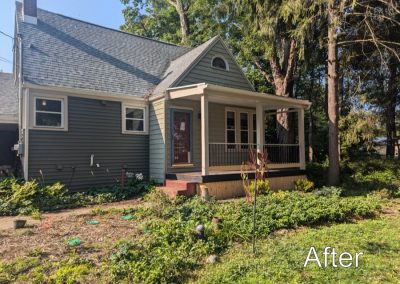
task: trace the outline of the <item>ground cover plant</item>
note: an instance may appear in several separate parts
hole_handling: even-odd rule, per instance
[[[181,282],[190,276],[191,272],[205,262],[208,256],[221,253],[234,242],[246,242],[251,239],[252,223],[252,206],[244,200],[220,203],[212,202],[206,203],[197,198],[193,198],[188,200],[184,198],[173,201],[160,197],[160,193],[154,192],[151,199],[153,204],[138,213],[142,218],[142,238],[128,242],[123,242],[117,246],[111,257],[111,271],[117,281],[126,280],[135,283],[162,283]],[[264,238],[274,231],[284,228],[297,228],[303,225],[316,225],[320,224],[347,221],[357,218],[372,216],[376,213],[380,206],[380,197],[376,195],[343,198],[336,194],[321,196],[296,192],[278,192],[258,197],[258,206],[256,234],[258,238]],[[219,228],[214,227],[212,221],[213,216],[222,218],[222,222]],[[195,230],[199,224],[204,226],[204,236]]]
[[[133,178],[129,181],[126,186],[122,187],[117,184],[112,186],[94,187],[90,188],[87,192],[83,193],[78,192],[74,193],[69,193],[67,188],[62,183],[56,183],[48,185],[40,184],[35,180],[25,181],[14,178],[7,178],[0,181],[0,215],[15,215],[19,214],[23,215],[32,214],[36,214],[41,211],[47,211],[60,209],[71,208],[116,201],[128,199],[146,192],[152,188],[154,184]]]
[[[349,240],[351,236],[365,235],[367,238],[354,238],[355,248],[370,246],[369,241],[382,252],[387,243],[391,247],[389,252],[375,255],[383,264],[392,260],[396,248],[392,243],[398,238],[391,229],[392,221],[386,218],[359,221],[364,218],[379,216],[382,206],[397,202],[396,208],[391,211],[386,208],[382,211],[398,222],[400,218],[398,200],[395,195],[383,194],[381,185],[370,179],[375,185],[374,189],[366,190],[361,187],[357,196],[354,191],[355,179],[355,166],[348,164],[352,167],[346,174],[352,182],[344,182],[341,187],[316,187],[310,192],[302,189],[291,191],[268,191],[258,197],[256,234],[257,238],[257,257],[248,254],[252,230],[252,205],[244,199],[239,199],[221,202],[214,201],[206,202],[198,198],[179,198],[171,200],[159,191],[152,190],[131,209],[94,209],[89,216],[76,217],[74,222],[67,220],[50,222],[44,221],[40,226],[18,231],[0,232],[0,255],[3,261],[0,265],[0,283],[24,282],[25,278],[34,283],[110,283],[175,283],[194,282],[251,283],[268,282],[268,276],[275,283],[293,279],[293,282],[324,282],[334,272],[320,273],[313,269],[305,272],[296,266],[290,274],[287,270],[298,264],[300,257],[299,248],[308,249],[311,236],[317,238],[316,247],[325,243],[342,245],[337,238],[343,233],[343,245],[347,242],[353,246]],[[391,265],[381,269],[376,261],[363,270],[363,275],[354,273],[356,281],[362,282],[370,272],[372,283],[381,277],[389,282],[395,279],[396,271]],[[388,240],[373,240],[372,234],[388,235]],[[75,246],[68,246],[69,240],[79,238],[81,243]],[[375,167],[380,161],[368,172],[385,172],[386,168]],[[350,269],[348,274],[337,274],[336,280],[352,275]],[[100,221],[98,225],[89,225],[88,220]],[[270,269],[261,272],[270,262],[274,262]],[[314,232],[301,238],[302,232]],[[258,260],[262,265],[254,271]],[[356,227],[365,222],[365,227]],[[240,266],[240,262],[250,264]],[[214,266],[222,269],[213,270]],[[281,251],[283,256],[277,256]],[[263,274],[256,277],[256,273]]]
[[[190,282],[197,283],[324,283],[399,283],[400,279],[399,267],[400,261],[398,254],[400,250],[399,236],[400,228],[399,215],[398,210],[396,218],[390,217],[374,220],[364,220],[357,223],[349,223],[320,228],[303,228],[295,232],[282,231],[266,239],[259,241],[256,256],[252,256],[250,246],[246,244],[234,246],[216,265],[205,266]],[[327,268],[320,269],[315,262],[304,267],[305,259],[311,246],[315,247],[320,257],[323,250],[327,245],[334,245],[337,252],[349,251],[350,253],[363,252],[358,269],[353,266],[345,269],[333,268],[330,260]]]

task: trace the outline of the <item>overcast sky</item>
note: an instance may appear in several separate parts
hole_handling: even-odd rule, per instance
[[[123,17],[122,12],[123,6],[119,0],[37,0],[38,6],[39,8],[68,16],[100,25],[116,29],[123,23]],[[15,4],[15,0],[0,0],[0,31],[14,37],[14,24]],[[12,72],[12,39],[0,33],[0,71],[7,72]]]

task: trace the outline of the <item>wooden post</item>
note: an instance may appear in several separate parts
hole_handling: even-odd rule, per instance
[[[298,110],[298,125],[299,145],[299,157],[300,169],[304,169],[306,168],[305,157],[305,143],[304,124],[304,109],[302,108]]]
[[[201,96],[201,165],[202,175],[208,175],[209,173],[209,137],[208,128],[209,130],[208,121],[208,96],[205,92]]]
[[[257,153],[261,153],[263,151],[264,143],[264,110],[262,105],[261,104],[257,104],[256,109],[256,132],[257,142],[256,140],[257,148]]]

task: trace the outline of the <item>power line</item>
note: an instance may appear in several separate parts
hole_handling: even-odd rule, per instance
[[[12,61],[9,60],[5,58],[0,56],[0,61],[12,64]]]
[[[14,40],[14,38],[6,33],[0,30],[0,33]]]

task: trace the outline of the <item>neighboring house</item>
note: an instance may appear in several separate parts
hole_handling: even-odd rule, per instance
[[[0,72],[0,176],[12,174],[17,168],[16,152],[12,150],[14,145],[18,142],[18,106],[17,91],[15,87],[13,74]]]
[[[114,183],[124,171],[142,173],[146,177],[176,187],[188,181],[208,186],[211,193],[220,197],[226,197],[225,191],[235,194],[242,193],[239,169],[241,163],[248,159],[248,148],[269,149],[271,166],[270,178],[276,178],[276,187],[285,187],[304,174],[304,110],[310,106],[308,101],[257,93],[220,37],[215,37],[195,48],[182,47],[99,26],[36,8],[36,0],[25,0],[23,4],[16,2],[16,29],[15,71],[19,79],[18,84],[22,116],[20,144],[24,149],[21,156],[25,178],[37,178],[43,176],[46,182],[62,181],[72,190],[84,190],[93,185]],[[268,145],[264,140],[264,121],[265,110],[289,109],[298,113],[298,143],[291,145]],[[175,184],[171,179],[185,180]]]

